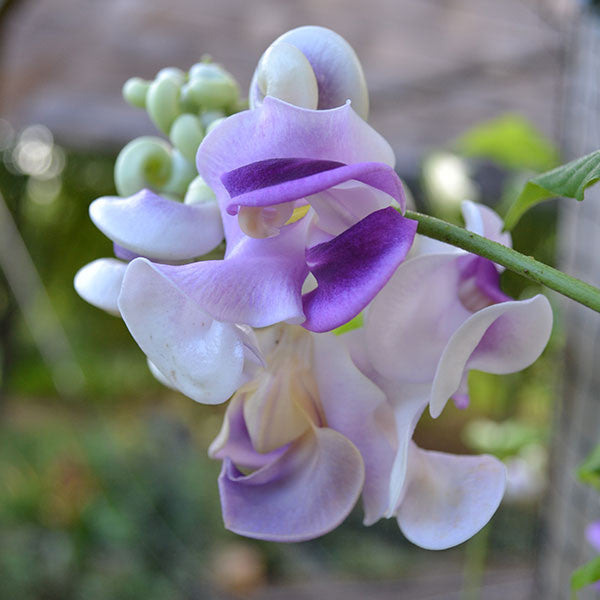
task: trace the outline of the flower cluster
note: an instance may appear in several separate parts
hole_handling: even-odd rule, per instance
[[[417,222],[404,217],[405,199],[389,143],[367,124],[368,97],[361,67],[352,48],[339,35],[320,27],[301,27],[278,38],[260,60],[250,88],[250,108],[219,121],[202,139],[196,157],[197,176],[178,197],[151,181],[148,158],[125,197],[100,197],[89,208],[93,221],[115,244],[116,259],[99,259],[76,274],[75,289],[92,304],[121,315],[158,379],[200,403],[215,404],[229,400],[222,429],[208,452],[223,463],[219,482],[224,520],[228,529],[250,537],[278,541],[300,541],[322,535],[342,522],[362,495],[366,526],[384,517],[395,517],[406,537],[423,548],[442,549],[463,542],[485,525],[501,501],[505,485],[505,466],[492,456],[459,456],[419,449],[411,438],[424,409],[437,418],[450,398],[461,408],[468,405],[468,374],[471,368],[498,374],[518,371],[535,361],[547,343],[552,325],[552,311],[544,295],[516,302],[504,295],[499,286],[500,267],[490,261],[416,235]],[[466,201],[462,207],[467,229],[510,246],[499,217],[489,209]],[[155,118],[165,131],[174,124],[192,89],[203,98],[190,70],[170,97],[171,121]],[[206,256],[225,239],[225,256],[208,260]],[[141,101],[130,83],[127,94]],[[116,165],[119,177],[124,173],[123,160]]]

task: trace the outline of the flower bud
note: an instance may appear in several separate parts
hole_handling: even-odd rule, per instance
[[[239,94],[237,83],[230,73],[214,63],[197,63],[190,69],[188,82],[184,85],[182,90],[186,103],[192,102],[200,109],[227,109],[236,104]]]
[[[298,70],[300,82],[306,83],[310,79],[305,73],[303,63],[296,54],[277,46],[284,44],[294,47],[301,52],[310,65],[318,88],[318,100],[316,108],[321,109],[335,108],[344,104],[349,99],[355,112],[365,119],[368,115],[369,103],[367,86],[360,63],[353,49],[340,35],[326,28],[315,26],[305,26],[288,31],[276,40],[262,57],[251,83],[250,96],[250,106],[254,108],[260,105],[265,95],[271,95],[286,100],[286,97],[276,95],[282,90],[288,96],[300,93],[300,83],[295,89],[291,80],[297,75],[293,71]],[[287,99],[292,105],[297,102]],[[268,56],[271,51],[274,56]],[[267,90],[264,83],[268,83]]]
[[[179,101],[180,91],[180,84],[176,82],[174,78],[169,76],[165,76],[155,80],[150,86],[146,98],[146,108],[151,119],[158,129],[167,135],[174,121],[181,113]]]
[[[189,205],[211,203],[216,203],[216,196],[213,190],[209,187],[201,176],[197,176],[189,185],[184,199],[184,203]]]
[[[181,155],[178,151],[174,151],[167,142],[157,137],[145,136],[136,139],[127,144],[121,151],[115,164],[114,178],[118,194],[122,196],[130,196],[145,188],[171,195],[182,197],[196,174],[194,166]]]
[[[146,98],[151,82],[142,79],[138,77],[133,77],[126,81],[123,87],[122,93],[125,100],[131,105],[138,108],[146,108]]]
[[[283,41],[270,46],[260,60],[254,75],[250,90],[250,102],[253,107],[261,103],[265,96],[273,96],[294,105],[310,109],[316,109],[318,105],[318,86],[314,71],[304,54],[294,46]]]
[[[195,159],[198,148],[204,136],[203,128],[199,118],[191,114],[182,114],[176,118],[171,128],[169,135],[170,139],[173,144],[182,154],[185,158],[193,164]]]

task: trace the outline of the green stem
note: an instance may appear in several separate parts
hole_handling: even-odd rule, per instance
[[[600,313],[600,289],[562,272],[521,253],[462,228],[431,216],[407,210],[405,216],[418,222],[418,233],[460,248],[491,260],[520,275],[556,291]]]

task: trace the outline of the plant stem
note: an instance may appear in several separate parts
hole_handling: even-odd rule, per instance
[[[593,286],[536,260],[530,256],[526,256],[512,249],[462,228],[431,216],[407,210],[404,216],[418,222],[418,233],[465,250],[491,260],[520,275],[556,291],[595,311],[600,313],[600,289]]]

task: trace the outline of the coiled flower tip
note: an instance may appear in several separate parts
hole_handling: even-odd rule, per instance
[[[276,39],[261,57],[252,80],[249,93],[250,108],[256,108],[261,105],[265,96],[272,96],[301,107],[312,109],[327,109],[339,107],[350,100],[355,111],[365,120],[368,116],[369,104],[367,85],[361,65],[355,52],[345,39],[338,34],[326,28],[315,26],[304,26],[289,31]]]

